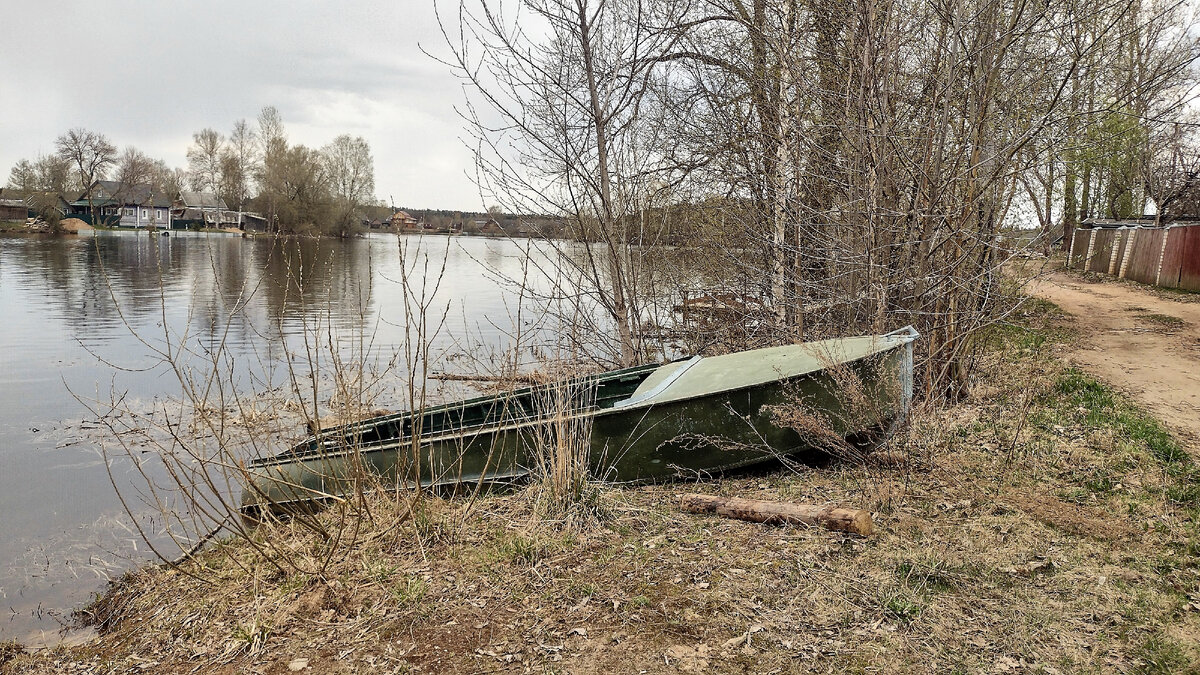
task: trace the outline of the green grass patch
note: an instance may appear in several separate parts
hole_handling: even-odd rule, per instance
[[[238,644],[240,649],[249,652],[260,650],[266,642],[271,637],[273,628],[270,623],[255,621],[249,624],[238,624],[233,630],[230,637],[234,643]]]
[[[884,608],[889,616],[898,623],[908,625],[917,619],[923,611],[924,607],[912,599],[900,595],[896,595],[888,599],[884,604]]]
[[[1093,429],[1111,429],[1123,440],[1146,449],[1157,459],[1165,465],[1190,463],[1190,458],[1179,444],[1158,421],[1129,404],[1110,387],[1089,376],[1076,368],[1069,368],[1059,376],[1046,403],[1060,412]]]
[[[956,580],[962,576],[961,572],[952,568],[945,561],[939,560],[931,561],[904,561],[897,566],[896,572],[901,581],[910,588],[920,591],[947,592],[954,589],[956,585]]]
[[[289,595],[302,589],[310,583],[311,579],[307,574],[299,573],[294,573],[285,577],[279,584],[279,592],[284,595]]]
[[[1136,655],[1143,661],[1143,665],[1134,672],[1150,674],[1200,673],[1200,667],[1192,662],[1186,650],[1177,642],[1163,635],[1153,635],[1137,650]]]
[[[416,604],[424,599],[428,591],[428,583],[421,577],[406,574],[403,579],[389,588],[392,597],[399,606],[406,606]]]
[[[1057,424],[1081,426],[1090,431],[1109,431],[1112,435],[1115,448],[1123,448],[1133,456],[1117,459],[1116,465],[1132,469],[1131,463],[1140,457],[1157,461],[1170,479],[1166,493],[1171,501],[1191,511],[1200,510],[1200,467],[1159,421],[1139,409],[1110,387],[1074,367],[1060,373],[1050,392],[1043,396],[1041,414],[1035,415],[1036,424],[1050,430]],[[1115,479],[1108,471],[1092,471],[1083,475],[1081,484],[1067,500],[1084,504],[1087,494],[1106,496],[1115,488]]]
[[[987,349],[994,350],[1015,356],[1039,351],[1045,346],[1062,340],[1066,334],[1062,329],[1053,326],[1053,322],[1062,315],[1062,310],[1049,301],[1038,298],[1029,298],[1022,301],[1019,307],[1004,321],[988,327],[982,334],[983,343]]]
[[[500,539],[496,547],[496,552],[498,559],[509,564],[522,565],[533,565],[540,561],[549,551],[549,546],[537,539],[520,534],[513,533]]]

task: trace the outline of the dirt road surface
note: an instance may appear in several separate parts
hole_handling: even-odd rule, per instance
[[[1116,281],[1089,281],[1057,271],[1038,282],[1032,288],[1034,295],[1053,302],[1073,317],[1080,329],[1080,337],[1068,356],[1072,363],[1131,394],[1141,406],[1176,432],[1193,456],[1200,456],[1200,297],[1185,295],[1174,297],[1167,293]]]

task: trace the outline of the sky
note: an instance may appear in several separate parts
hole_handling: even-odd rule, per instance
[[[209,126],[227,136],[237,119],[255,120],[262,107],[272,105],[280,111],[290,142],[319,148],[343,133],[365,138],[373,151],[377,197],[400,207],[481,210],[484,206],[468,174],[473,164],[454,108],[463,98],[462,86],[447,68],[422,52],[421,46],[437,54],[446,52],[431,0],[294,0],[285,3],[256,0],[110,0],[86,2],[74,0],[1,0],[4,34],[0,61],[0,185],[17,161],[52,153],[57,136],[77,126],[105,134],[120,149],[131,145],[173,167],[186,167],[186,153],[194,133]]]

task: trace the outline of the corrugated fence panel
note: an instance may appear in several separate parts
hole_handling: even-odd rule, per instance
[[[1085,269],[1090,271],[1104,273],[1108,272],[1114,241],[1116,237],[1116,231],[1112,229],[1096,229],[1090,258]]]
[[[1168,227],[1166,246],[1162,254],[1162,261],[1157,284],[1162,287],[1175,288],[1179,286],[1180,271],[1185,240],[1189,227]]]
[[[1182,243],[1182,249],[1180,271],[1179,287],[1187,290],[1200,291],[1200,226],[1190,226],[1185,228],[1186,234]]]
[[[1138,232],[1133,242],[1126,278],[1138,282],[1152,285],[1156,283],[1162,244],[1165,231],[1158,229],[1143,229]]]
[[[1123,259],[1131,230],[1123,228],[1116,231],[1116,252],[1111,262],[1110,268],[1107,270],[1110,275],[1118,275],[1120,270],[1121,263]]]
[[[1068,267],[1081,270],[1086,269],[1086,256],[1092,231],[1090,230],[1076,229],[1073,234],[1073,241],[1070,253],[1070,259]]]

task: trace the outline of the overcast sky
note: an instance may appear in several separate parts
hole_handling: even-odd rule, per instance
[[[368,0],[265,2],[261,0],[110,0],[85,2],[77,0],[7,0],[4,5],[5,42],[0,55],[0,185],[17,160],[54,152],[54,139],[69,128],[82,127],[105,134],[121,149],[130,144],[173,166],[186,167],[186,152],[194,132],[209,126],[227,135],[236,119],[255,120],[262,106],[275,105],[282,115],[290,142],[320,147],[342,133],[365,137],[374,152],[377,196],[402,207],[478,210],[484,206],[466,173],[471,165],[454,107],[462,98],[460,85],[444,67],[423,54],[418,45],[442,51],[431,0]]]

